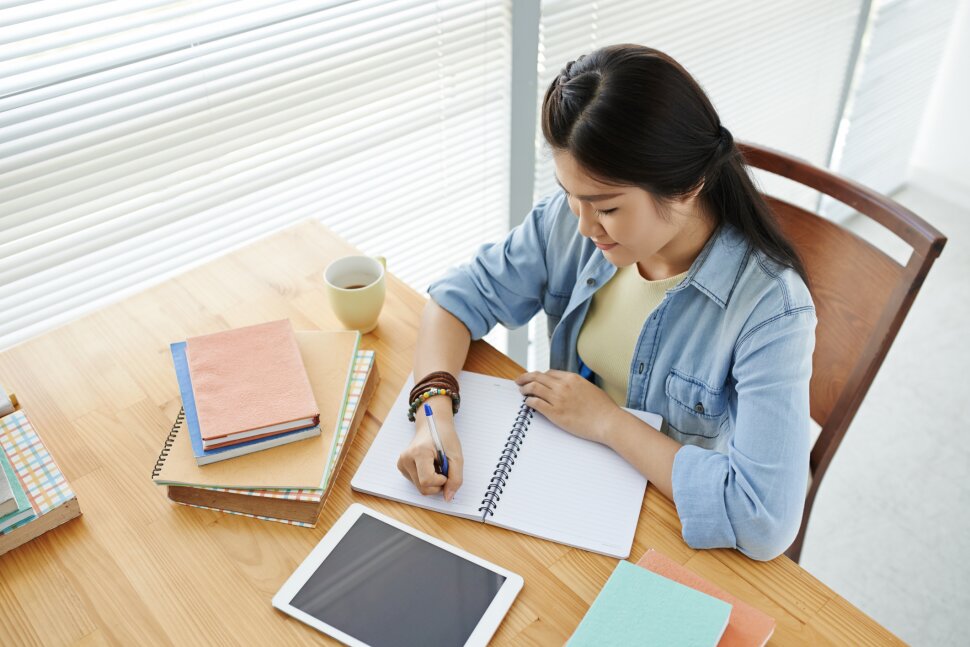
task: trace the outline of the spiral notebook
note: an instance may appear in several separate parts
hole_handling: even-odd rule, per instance
[[[442,495],[422,496],[396,468],[397,458],[413,437],[415,425],[407,420],[408,397],[414,378],[407,381],[350,484],[355,490],[452,515],[475,520],[617,558],[626,558],[630,552],[647,483],[639,472],[608,447],[571,435],[525,405],[515,383],[510,380],[464,371],[459,375],[462,398],[461,410],[455,419],[465,461],[462,487],[451,502],[445,502]],[[627,410],[657,429],[663,421],[657,414]]]

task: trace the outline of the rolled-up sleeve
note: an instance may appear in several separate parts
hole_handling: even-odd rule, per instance
[[[689,445],[682,447],[675,456],[672,475],[674,499],[682,525],[683,539],[693,548],[731,547],[754,559],[769,560],[784,552],[797,535],[805,502],[810,448],[809,386],[816,319],[814,309],[807,306],[768,320],[744,335],[736,346],[732,375],[736,382],[737,404],[734,431],[726,454]]]
[[[541,309],[542,294],[547,282],[545,254],[547,220],[551,216],[547,212],[551,197],[537,203],[522,224],[512,229],[502,242],[483,245],[470,262],[451,269],[442,278],[429,285],[428,292],[435,302],[463,322],[470,332],[473,339],[480,339],[498,323],[514,328],[524,325]]]

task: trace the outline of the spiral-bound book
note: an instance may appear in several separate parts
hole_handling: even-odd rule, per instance
[[[511,380],[464,371],[459,376],[462,398],[461,409],[454,421],[461,441],[464,464],[462,487],[451,502],[444,501],[442,494],[424,496],[396,469],[397,458],[414,436],[414,424],[407,420],[408,397],[414,378],[407,381],[351,482],[355,490],[452,515],[475,520],[617,558],[626,558],[630,552],[647,483],[640,473],[609,447],[573,436],[527,406],[515,383]],[[659,430],[662,420],[659,415],[633,410],[627,411]]]

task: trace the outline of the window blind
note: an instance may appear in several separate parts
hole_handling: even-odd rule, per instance
[[[832,163],[835,170],[883,194],[891,194],[902,187],[907,179],[910,159],[933,82],[939,69],[944,47],[957,6],[955,0],[924,2],[916,0],[877,0],[873,7],[871,22],[863,48]],[[823,211],[831,217],[841,219],[852,213],[851,208],[827,198],[823,202]]]
[[[715,3],[703,0],[630,0],[622,1],[544,0],[541,10],[538,100],[566,62],[599,47],[624,42],[646,45],[670,54],[694,76],[709,95],[723,122],[736,139],[748,140],[782,150],[825,166],[840,117],[842,93],[852,61],[853,45],[864,1],[824,0],[808,3],[795,0],[759,0],[742,3]],[[798,204],[814,207],[818,195],[766,174],[755,174],[763,189]],[[554,165],[537,128],[536,198],[555,190]],[[530,367],[543,368],[548,364],[545,323],[542,317],[535,319],[529,361]]]
[[[318,219],[367,253],[386,255],[391,270],[421,290],[442,268],[468,258],[482,240],[498,238],[506,228],[510,30],[508,1],[419,0],[331,2],[225,1],[139,2],[42,2],[0,8],[0,303],[0,348],[307,217]]]

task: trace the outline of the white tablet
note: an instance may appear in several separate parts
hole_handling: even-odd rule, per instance
[[[522,577],[359,504],[354,504],[344,513],[272,599],[274,607],[351,646],[486,646],[524,584]]]

